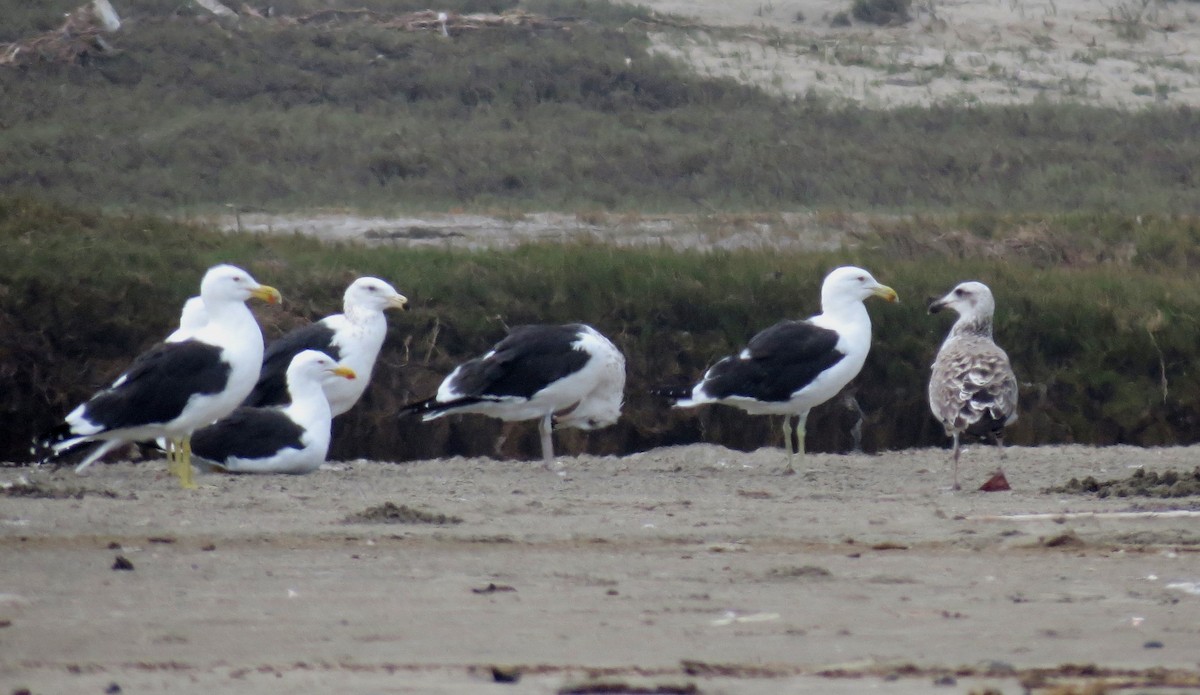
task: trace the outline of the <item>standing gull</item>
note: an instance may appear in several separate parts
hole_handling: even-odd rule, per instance
[[[202,297],[194,296],[186,301],[180,315],[179,327],[164,340],[165,343],[175,343],[188,339],[208,321]],[[177,466],[180,442],[159,438],[158,445],[166,451],[168,459],[168,468],[171,473],[178,476],[182,475]],[[87,459],[76,468],[76,472],[81,472],[94,461],[99,460],[109,451],[125,443],[123,439],[110,439],[96,448]]]
[[[212,267],[203,277],[200,294],[208,320],[178,341],[159,343],[135,359],[131,366],[108,387],[74,409],[44,443],[58,456],[77,446],[96,441],[102,442],[76,469],[81,471],[118,443],[163,438],[174,447],[170,464],[186,487],[192,487],[189,438],[193,430],[216,421],[233,410],[252,389],[261,364],[263,348],[261,330],[245,302],[253,296],[273,303],[279,301],[279,291],[256,282],[247,272],[228,264]]]
[[[554,425],[590,430],[611,425],[620,417],[625,379],[625,358],[612,342],[592,327],[584,324],[569,324],[560,326],[538,325],[517,327],[483,356],[460,365],[443,380],[434,398],[404,406],[403,412],[422,415],[425,421],[450,413],[479,413],[509,421],[538,419],[543,461],[549,467],[554,460],[552,430]]]
[[[190,338],[201,328],[208,323],[208,315],[201,296],[193,296],[186,301],[181,311],[178,328],[163,341],[169,343],[181,342]],[[191,475],[179,468],[181,457],[182,441],[160,438],[157,442],[167,453],[169,471],[183,480],[185,475]],[[102,456],[104,451],[119,444],[120,440],[111,440],[103,445],[97,453]],[[77,472],[83,470],[81,465]]]
[[[332,415],[325,389],[342,381],[355,379],[354,371],[316,350],[305,350],[294,356],[286,372],[290,403],[286,406],[240,407],[220,421],[196,431],[192,438],[192,452],[195,459],[209,462],[226,471],[238,473],[274,473],[305,474],[316,470],[325,460],[329,446]]]
[[[953,439],[953,489],[959,490],[958,467],[961,434],[989,436],[1002,447],[1004,427],[1017,420],[1018,386],[1007,353],[993,342],[993,316],[995,305],[992,293],[986,285],[973,281],[961,283],[949,293],[929,305],[929,313],[935,313],[948,308],[957,312],[959,316],[942,345],[933,364],[928,392],[931,411]]]
[[[294,356],[307,349],[322,351],[355,372],[358,378],[351,380],[339,379],[325,385],[333,417],[346,412],[359,400],[368,385],[374,365],[387,333],[387,323],[383,312],[388,308],[405,309],[408,300],[386,282],[377,278],[363,277],[353,282],[344,293],[343,313],[329,316],[318,322],[291,331],[269,345],[266,350],[257,384],[243,405],[258,406],[285,404],[288,399],[287,372]]]
[[[810,409],[830,399],[860,372],[870,348],[872,325],[863,300],[874,295],[892,303],[897,300],[896,291],[878,282],[865,269],[842,266],[829,273],[824,280],[821,292],[822,313],[805,320],[785,320],[755,335],[739,354],[725,357],[709,368],[699,383],[690,389],[660,390],[660,394],[678,399],[674,407],[693,407],[709,403],[723,403],[740,408],[751,414],[784,414],[783,431],[788,456],[787,474],[793,471],[794,453],[804,455],[806,422]],[[792,447],[793,436],[796,443],[795,453]],[[797,424],[790,425],[794,415]]]

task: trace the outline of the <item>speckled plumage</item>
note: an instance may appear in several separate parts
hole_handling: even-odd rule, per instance
[[[959,317],[941,347],[933,364],[928,393],[932,413],[944,427],[947,435],[953,438],[954,486],[958,490],[957,468],[961,434],[989,436],[1002,444],[1004,428],[1017,419],[1018,384],[1007,354],[993,340],[994,299],[989,288],[980,282],[963,282],[942,298],[931,303],[929,309],[932,314],[947,308],[957,312]]]

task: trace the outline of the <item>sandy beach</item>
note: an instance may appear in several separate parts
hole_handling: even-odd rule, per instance
[[[264,692],[480,693],[497,692],[908,693],[998,690],[1013,694],[1030,684],[1176,682],[1173,692],[1200,692],[1200,530],[1197,499],[1099,498],[1044,491],[1074,478],[1125,479],[1135,470],[1192,472],[1200,450],[1068,447],[1012,448],[1002,462],[994,449],[974,447],[963,458],[964,491],[949,491],[948,451],[936,449],[853,456],[810,455],[791,476],[778,475],[785,455],[775,447],[748,453],[694,444],[619,458],[563,455],[554,472],[535,462],[459,458],[402,464],[360,461],[336,463],[310,476],[203,476],[200,491],[180,490],[161,462],[102,464],[83,477],[68,469],[0,469],[7,495],[0,500],[0,682],[33,692]],[[1013,489],[1007,493],[974,491],[1001,462]]]

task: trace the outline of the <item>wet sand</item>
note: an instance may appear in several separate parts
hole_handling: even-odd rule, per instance
[[[201,491],[181,491],[158,461],[97,466],[90,472],[0,469],[4,484],[26,477],[39,489],[77,493],[61,499],[0,497],[0,682],[36,693],[101,692],[115,684],[124,692],[530,692],[652,692],[755,693],[966,692],[990,686],[1010,694],[1045,674],[1053,684],[1091,664],[1100,675],[1143,683],[1154,678],[1196,683],[1200,656],[1200,499],[1099,499],[1043,492],[1074,477],[1125,478],[1135,469],[1192,471],[1200,448],[1012,448],[1003,462],[1012,492],[974,492],[1000,461],[994,449],[972,448],[963,459],[964,492],[950,492],[947,451],[917,450],[870,456],[810,455],[796,475],[780,476],[781,449],[745,453],[697,444],[620,458],[563,456],[556,472],[531,462],[459,458],[397,465],[362,461],[340,463],[308,476],[204,476]],[[410,523],[347,522],[348,517],[390,502],[408,513]],[[120,555],[133,569],[113,569]]]

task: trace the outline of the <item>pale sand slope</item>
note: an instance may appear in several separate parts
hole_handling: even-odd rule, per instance
[[[25,475],[52,486],[81,486],[91,491],[80,499],[0,499],[0,680],[6,694],[23,685],[35,693],[102,692],[113,682],[128,692],[553,693],[604,668],[607,678],[656,687],[693,684],[705,693],[965,692],[988,685],[1019,693],[1016,676],[958,680],[952,689],[932,685],[940,667],[998,672],[1074,662],[1140,669],[1166,665],[1196,674],[1200,633],[1200,524],[1195,517],[1052,516],[1068,512],[1197,509],[1199,500],[1095,500],[1041,492],[1074,477],[1125,478],[1133,468],[1193,470],[1200,448],[1011,448],[1004,466],[1015,490],[1008,493],[948,492],[947,451],[919,450],[872,456],[812,455],[796,476],[778,476],[781,449],[744,453],[697,444],[621,458],[564,457],[558,474],[531,462],[455,459],[396,465],[360,461],[304,477],[205,477],[210,489],[182,491],[158,463],[97,466],[91,475],[21,469],[0,470],[3,482]],[[345,524],[345,516],[388,501],[463,519],[456,525]],[[996,451],[974,448],[964,457],[964,480],[975,487],[998,462]],[[518,687],[491,683],[493,663],[526,667]],[[818,672],[838,665],[864,679],[820,677]],[[134,571],[111,570],[118,554],[132,562]],[[1002,518],[1030,512],[1053,515],[1036,521]],[[685,673],[685,659],[709,664]],[[922,670],[904,676],[904,663]]]
[[[1200,4],[1194,1],[1130,0],[971,0],[914,2],[913,22],[891,28],[857,23],[844,29],[830,26],[830,17],[851,7],[850,0],[636,0],[638,4],[660,13],[664,21],[652,26],[655,50],[683,61],[702,74],[731,77],[783,95],[802,96],[811,93],[836,101],[876,108],[934,104],[1027,103],[1044,100],[1136,109],[1151,106],[1200,106]],[[854,230],[865,221],[828,218],[812,213],[779,213],[751,218],[719,215],[661,216],[574,215],[548,212],[500,217],[485,215],[439,215],[372,217],[333,211],[310,211],[288,215],[253,213],[202,218],[224,229],[286,234],[303,233],[334,240],[407,247],[505,248],[528,242],[588,239],[624,246],[663,245],[672,248],[772,248],[800,251],[824,251],[855,243]]]
[[[831,18],[852,7],[852,0],[638,0],[635,4],[687,19],[683,22],[667,21],[655,35],[656,50],[692,65],[699,73],[730,77],[783,94],[803,95],[809,93],[874,108],[923,104],[1025,103],[1041,99],[1133,108],[1154,104],[1200,105],[1200,8],[1195,2],[1165,2],[1161,0],[916,0],[910,23],[886,28],[857,22],[849,27],[831,27]]]

